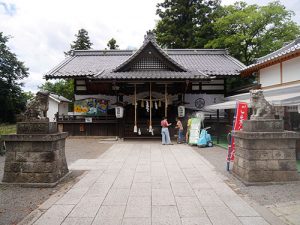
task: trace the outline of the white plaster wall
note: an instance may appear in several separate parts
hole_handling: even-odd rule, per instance
[[[190,104],[185,105],[186,107],[187,108],[195,110],[202,110],[198,108],[197,108],[195,104],[196,100],[200,98],[204,99],[205,103],[204,107],[210,105],[224,102],[224,95],[222,94],[185,94],[185,101],[189,103]]]
[[[58,109],[59,115],[67,115],[68,113],[68,103],[66,102],[61,102],[60,104],[59,102]]]
[[[290,82],[300,80],[300,57],[298,57],[284,62],[282,63],[283,69],[283,83],[288,82]]]
[[[209,116],[216,117],[217,113],[217,110],[204,110],[205,105],[206,106],[207,106],[224,102],[224,95],[222,94],[185,94],[185,101],[189,103],[190,104],[184,105],[187,107],[185,108],[191,109],[195,111],[200,111],[204,112],[206,116]],[[200,98],[204,99],[205,103],[204,107],[202,109],[197,108],[195,102]],[[220,117],[223,117],[224,115],[224,110],[220,110],[219,113]]]
[[[58,102],[54,101],[53,99],[49,98],[49,108],[47,112],[47,117],[49,118],[50,122],[54,122],[56,121],[55,119],[55,115],[58,111]]]
[[[280,84],[280,64],[276,64],[276,65],[271,66],[260,70],[260,84],[263,86],[261,87],[265,87],[273,85]]]

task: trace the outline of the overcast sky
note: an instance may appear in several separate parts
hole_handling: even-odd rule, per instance
[[[105,0],[74,0],[70,1],[62,0],[0,0],[0,30],[6,35],[12,36],[9,42],[9,46],[17,55],[20,61],[24,61],[26,66],[29,67],[30,77],[23,81],[25,82],[24,90],[37,91],[37,86],[45,82],[42,78],[44,74],[55,66],[65,58],[63,52],[69,50],[71,44],[75,39],[74,35],[78,32],[79,29],[84,28],[88,31],[94,49],[104,49],[107,43],[112,37],[116,39],[121,49],[138,48],[142,43],[144,35],[148,29],[153,29],[158,18],[155,14],[156,8],[156,4],[163,0],[115,0],[111,1]],[[296,15],[293,19],[300,24],[300,7],[299,0],[282,0],[281,2],[289,9],[294,11]],[[247,3],[266,4],[271,0],[246,0]],[[222,4],[231,4],[235,2],[234,0],[223,0]]]

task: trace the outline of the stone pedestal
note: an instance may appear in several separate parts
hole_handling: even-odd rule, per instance
[[[55,122],[46,122],[38,121],[36,122],[21,122],[17,123],[17,134],[46,134],[57,133],[57,123]]]
[[[243,121],[243,130],[234,132],[235,148],[236,149],[233,167],[233,173],[247,184],[267,182],[283,182],[299,180],[296,164],[296,139],[300,139],[300,134],[295,132],[288,131],[284,131],[283,126],[283,120],[275,120],[255,120]]]
[[[29,122],[27,123],[21,123],[17,125],[17,134],[13,135],[4,135],[2,136],[6,144],[6,155],[3,182],[8,183],[13,183],[26,184],[29,186],[55,186],[62,177],[68,173],[68,169],[65,154],[65,140],[67,136],[67,132],[57,133],[55,124],[47,122]],[[42,134],[37,134],[39,132]]]

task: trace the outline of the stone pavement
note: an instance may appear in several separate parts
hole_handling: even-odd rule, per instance
[[[60,198],[49,200],[53,203],[37,220],[30,223],[36,225],[53,225],[57,224],[68,225],[169,225],[236,225],[240,224],[249,225],[264,225],[269,224],[246,202],[227,186],[211,164],[187,145],[162,145],[158,142],[118,142],[97,159],[81,159],[70,165],[70,170],[90,170],[87,174],[66,193]]]
[[[295,201],[293,202],[281,203],[267,206],[267,207],[271,212],[277,216],[283,221],[287,224],[291,225],[295,225],[300,224],[300,203],[299,201]]]

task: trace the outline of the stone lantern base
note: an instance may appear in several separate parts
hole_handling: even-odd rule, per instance
[[[295,181],[299,180],[296,163],[296,139],[300,139],[300,134],[295,132],[285,131],[283,129],[283,120],[275,120],[255,120],[243,121],[243,130],[234,132],[235,148],[236,149],[233,167],[233,173],[245,183],[250,184],[280,182]]]
[[[3,138],[6,144],[6,154],[3,183],[11,183],[22,184],[28,186],[39,186],[37,187],[45,186],[49,187],[54,186],[58,183],[58,181],[68,173],[68,168],[65,155],[65,140],[67,136],[67,132],[59,133],[55,130],[55,126],[46,122],[30,122],[26,123],[17,124],[17,134],[13,135],[3,135]],[[36,134],[40,132],[41,134]]]

